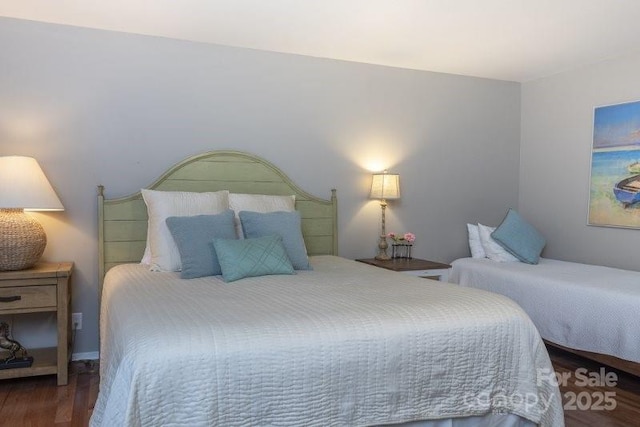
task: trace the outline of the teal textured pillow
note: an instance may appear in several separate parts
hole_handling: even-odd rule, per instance
[[[299,270],[311,270],[301,229],[301,217],[298,211],[289,212],[281,211],[276,212],[262,213],[247,211],[240,211],[239,215],[244,233],[245,238],[253,238],[271,235],[277,235],[282,237],[284,247],[294,269]]]
[[[188,279],[222,274],[221,268],[211,242],[214,238],[236,238],[234,219],[234,214],[232,210],[228,210],[222,213],[214,215],[202,215],[178,217],[167,217],[166,223],[179,251],[182,266],[181,273],[181,278]]]
[[[530,264],[537,264],[541,253],[546,243],[545,238],[530,224],[513,209],[509,209],[508,213],[503,221],[491,235],[494,240],[509,252],[521,261]]]
[[[225,282],[232,282],[247,277],[254,277],[266,275],[285,274],[294,274],[294,269],[286,253],[280,236],[273,235],[256,238],[238,239],[214,239],[213,244],[219,260],[222,271],[222,276]]]

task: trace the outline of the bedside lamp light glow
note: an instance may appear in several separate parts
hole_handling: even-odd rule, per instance
[[[386,240],[385,215],[387,200],[400,199],[399,174],[390,174],[385,170],[385,172],[373,174],[370,195],[370,199],[380,199],[382,221],[381,222],[381,233],[378,246],[378,253],[375,258],[379,260],[387,260],[391,258],[387,253],[388,244]]]
[[[5,156],[0,158],[0,271],[15,270],[21,270],[31,267],[40,259],[46,245],[46,235],[41,225],[32,217],[24,213],[25,210],[34,211],[63,211],[64,207],[35,159],[21,156]]]

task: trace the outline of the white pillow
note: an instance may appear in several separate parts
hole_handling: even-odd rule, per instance
[[[479,234],[481,243],[487,258],[500,262],[518,262],[518,259],[508,252],[491,237],[491,233],[495,230],[495,227],[489,227],[478,223]]]
[[[243,239],[244,235],[239,217],[239,212],[244,211],[249,211],[263,213],[282,211],[291,212],[295,210],[295,195],[286,196],[253,194],[229,193],[229,208],[233,210],[235,214],[235,220],[236,232],[239,239]]]
[[[141,189],[142,195],[147,207],[149,219],[148,224],[148,247],[151,255],[149,262],[151,271],[181,271],[181,261],[179,252],[174,240],[165,222],[168,217],[175,216],[191,216],[207,214],[217,214],[223,212],[229,208],[228,191],[208,192],[202,193],[192,192],[160,191]]]
[[[469,245],[471,253],[472,258],[485,258],[486,254],[482,245],[480,238],[479,229],[478,225],[471,224],[467,224],[468,235]]]

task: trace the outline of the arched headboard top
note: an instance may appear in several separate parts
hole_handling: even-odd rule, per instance
[[[284,195],[296,195],[296,209],[301,213],[303,234],[309,255],[337,254],[337,204],[336,191],[332,190],[330,199],[322,199],[314,196],[303,190],[286,176],[279,168],[264,159],[248,153],[233,151],[212,151],[188,158],[170,168],[147,188],[162,191],[184,191],[203,192],[227,190],[233,193]],[[99,272],[101,281],[108,269],[122,263],[136,263],[141,260],[146,244],[147,222],[147,210],[140,191],[121,198],[105,199],[103,186],[99,186],[98,197],[99,235]]]

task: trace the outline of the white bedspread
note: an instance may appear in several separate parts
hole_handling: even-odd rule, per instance
[[[499,263],[486,259],[465,258],[454,261],[450,280],[461,285],[492,291],[509,297],[518,303],[531,318],[543,338],[557,344],[575,349],[610,355],[640,363],[640,272],[547,259],[541,259],[537,266],[518,262]]]
[[[152,273],[139,265],[122,265],[110,270],[104,284],[101,313],[101,379],[99,396],[91,420],[91,426],[238,426],[257,425],[310,426],[361,426],[486,414],[493,411],[515,414],[545,426],[563,426],[563,416],[558,388],[544,379],[552,370],[548,355],[533,324],[517,305],[503,296],[392,272],[336,257],[312,257],[313,271],[300,271],[297,275],[251,278],[227,284],[213,277],[181,281],[176,273]]]

